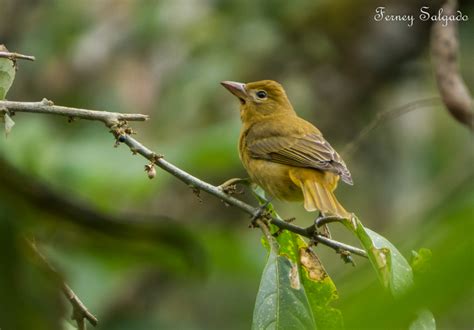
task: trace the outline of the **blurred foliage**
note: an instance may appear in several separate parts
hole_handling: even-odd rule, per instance
[[[138,139],[180,167],[216,185],[231,177],[246,176],[237,156],[236,144],[239,129],[238,104],[218,85],[221,80],[248,81],[271,78],[283,83],[297,112],[317,125],[336,149],[341,150],[378,112],[437,94],[428,55],[429,24],[418,22],[410,28],[401,23],[375,23],[372,18],[376,6],[385,5],[399,12],[417,12],[423,1],[292,1],[238,1],[196,0],[130,1],[0,0],[0,40],[9,50],[36,56],[37,62],[21,62],[7,99],[34,101],[47,97],[57,104],[114,111],[147,113],[153,118],[149,122],[134,124]],[[187,231],[168,240],[196,241],[196,249],[202,249],[191,264],[179,244],[162,244],[141,232],[132,238],[116,234],[108,235],[81,224],[71,225],[72,214],[56,212],[47,200],[35,204],[28,197],[29,185],[5,185],[12,172],[2,163],[0,169],[0,320],[4,329],[57,329],[70,323],[57,324],[59,316],[69,319],[69,306],[58,296],[55,281],[36,266],[22,246],[22,235],[35,235],[41,247],[100,322],[98,329],[246,329],[251,327],[253,309],[266,254],[259,241],[260,232],[248,229],[248,217],[203,194],[201,203],[188,187],[161,171],[151,182],[143,171],[144,160],[130,154],[126,147],[113,148],[113,138],[100,123],[79,121],[68,124],[64,118],[17,113],[13,118],[16,124],[7,139],[0,139],[1,160],[17,169],[23,178],[32,178],[67,199],[92,207],[94,213],[135,221],[167,218]],[[333,251],[317,246],[317,252],[340,293],[335,307],[343,312],[346,329],[363,328],[375,323],[380,328],[404,328],[427,308],[434,314],[438,328],[472,329],[473,284],[474,152],[472,135],[451,118],[440,103],[390,120],[372,132],[353,156],[345,160],[353,175],[355,186],[340,186],[337,194],[342,203],[364,220],[364,225],[382,234],[396,245],[406,258],[423,246],[433,252],[430,261],[414,274],[415,287],[396,299],[383,292],[368,261],[356,258],[356,268],[344,265]],[[461,71],[472,92],[474,84],[473,3],[461,0],[461,9],[471,20],[460,24]],[[299,225],[309,224],[313,217],[303,211],[302,205],[276,202],[275,206],[283,218],[296,217]],[[345,227],[334,225],[333,236],[340,241],[357,244]],[[432,1],[429,6],[435,11],[440,1]],[[251,201],[249,192],[242,197]]]

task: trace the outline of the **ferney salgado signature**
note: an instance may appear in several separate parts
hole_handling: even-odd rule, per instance
[[[373,17],[376,22],[406,22],[408,27],[412,27],[415,21],[418,20],[423,22],[432,21],[441,21],[443,26],[447,26],[451,22],[457,22],[468,21],[469,19],[468,15],[463,14],[459,9],[453,14],[449,14],[444,13],[444,9],[440,8],[436,13],[430,13],[428,6],[424,6],[420,8],[418,15],[410,14],[401,14],[399,13],[395,14],[387,12],[386,7],[380,6],[375,9],[375,14]]]

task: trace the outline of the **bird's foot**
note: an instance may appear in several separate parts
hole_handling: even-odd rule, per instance
[[[266,223],[270,218],[271,220],[270,210],[269,212],[268,206],[270,203],[270,201],[266,201],[266,202],[260,205],[257,209],[253,216],[252,216],[250,225],[249,226],[250,228],[254,228],[258,226],[257,223],[258,220],[262,220]]]
[[[237,184],[243,184],[248,186],[250,184],[250,180],[247,178],[233,178],[226,181],[217,187],[225,193],[230,195],[237,194],[242,194],[244,190],[238,190],[237,188]]]
[[[315,219],[315,223],[316,227],[321,227],[324,225],[326,225],[333,222],[345,222],[343,221],[347,219],[338,216],[334,216],[330,215],[331,216],[326,216],[321,213],[320,213],[318,217]]]
[[[315,220],[314,222],[316,230],[319,234],[328,238],[331,238],[331,234],[329,229],[328,224],[334,222],[341,222],[345,219],[344,218],[337,216],[327,216],[320,212],[318,216]]]

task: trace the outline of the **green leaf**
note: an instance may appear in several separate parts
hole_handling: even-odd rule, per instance
[[[302,283],[305,288],[318,328],[323,329],[339,329],[343,328],[343,320],[341,311],[330,306],[333,301],[338,299],[338,293],[335,284],[326,272],[317,255],[307,246],[301,246],[299,249],[300,255],[300,259]],[[296,238],[302,241],[301,237]],[[291,234],[295,236],[299,235]]]
[[[369,229],[364,227],[355,216],[350,222],[346,222],[346,226],[350,228],[356,235],[359,239],[367,253],[370,261],[375,269],[380,280],[384,287],[389,288],[394,296],[398,296],[404,292],[413,285],[413,272],[408,262],[396,248],[393,244],[389,242],[386,238]]]
[[[280,255],[284,255],[289,258],[292,262],[298,265],[298,272],[300,281],[304,288],[314,316],[317,327],[321,329],[339,329],[343,327],[343,321],[341,312],[329,305],[338,298],[337,288],[327,273],[315,252],[307,244],[300,235],[284,230],[276,237],[280,248]]]
[[[252,325],[252,329],[315,329],[316,326],[309,302],[305,292],[305,288],[300,281],[298,265],[286,257],[278,254],[278,245],[273,237],[271,239],[269,256],[262,275],[260,286],[257,296]]]
[[[300,235],[284,230],[280,231],[273,226],[276,238],[271,237],[271,242],[263,239],[263,245],[270,250],[269,260],[265,269],[255,307],[253,329],[264,329],[266,324],[270,324],[269,328],[274,329],[300,328],[339,329],[343,328],[343,321],[341,312],[329,305],[338,298],[336,287],[326,272],[318,257]],[[305,320],[310,316],[312,321],[304,327],[293,322],[282,324],[275,326],[271,324],[270,319],[288,320],[286,315],[279,315],[279,317],[270,317],[266,310],[259,307],[262,302],[262,297],[272,291],[276,291],[276,283],[270,291],[265,282],[270,260],[275,263],[282,262],[292,266],[288,269],[280,269],[280,275],[283,279],[278,284],[287,290],[298,290],[299,304],[283,302],[284,310],[295,315],[304,311]],[[259,187],[254,187],[253,191],[260,204],[264,204],[266,200],[264,191]],[[267,209],[273,217],[281,219],[274,209],[272,204],[268,202]],[[262,316],[258,313],[267,313]],[[294,309],[301,309],[295,312]]]
[[[13,61],[7,58],[0,58],[0,100],[4,99],[14,80],[16,71],[15,66]]]
[[[417,319],[410,324],[409,329],[410,330],[436,330],[436,322],[434,317],[430,310],[425,309],[421,311],[417,314]]]
[[[413,272],[408,262],[393,244],[389,242],[386,238],[367,228],[365,228],[366,232],[369,234],[374,246],[381,251],[387,256],[388,264],[388,269],[390,273],[389,280],[389,285],[392,292],[396,296],[404,292],[413,285]]]

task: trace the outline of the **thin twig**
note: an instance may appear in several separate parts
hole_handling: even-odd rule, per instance
[[[62,286],[62,290],[64,294],[71,304],[73,309],[72,319],[76,321],[78,325],[78,329],[86,329],[85,320],[86,319],[94,326],[98,325],[98,320],[93,314],[89,312],[87,308],[78,297],[74,292],[67,284],[63,282]]]
[[[144,121],[149,119],[149,115],[137,114],[132,114],[92,110],[53,105],[55,104],[52,101],[45,99],[39,102],[26,102],[8,101],[0,100],[0,108],[5,108],[13,112],[23,112],[36,113],[51,114],[63,116],[73,119],[77,118],[81,119],[102,121],[109,126],[120,121]]]
[[[345,158],[350,157],[357,150],[361,143],[369,134],[373,130],[386,121],[393,119],[411,111],[425,107],[432,106],[436,102],[440,101],[440,97],[430,97],[432,98],[427,98],[413,101],[398,107],[377,113],[375,117],[358,133],[356,137],[349,142],[343,149],[341,153]]]
[[[7,58],[11,60],[22,59],[24,60],[35,61],[35,57],[33,56],[16,53],[12,52],[4,51],[0,51],[0,58]]]
[[[78,297],[65,281],[61,281],[61,289],[63,293],[67,299],[70,303],[73,309],[72,317],[71,318],[77,322],[78,328],[79,330],[86,329],[85,318],[94,326],[98,325],[98,320],[93,314],[89,312],[87,308]],[[44,255],[40,252],[36,246],[36,244],[26,238],[25,240],[27,244],[38,259],[44,267],[58,278],[61,278],[61,276],[49,262]]]
[[[266,223],[262,220],[261,219],[257,219],[256,218],[255,223],[261,230],[269,244],[272,246],[272,249],[278,249],[278,246],[275,239],[272,235],[270,229]]]

